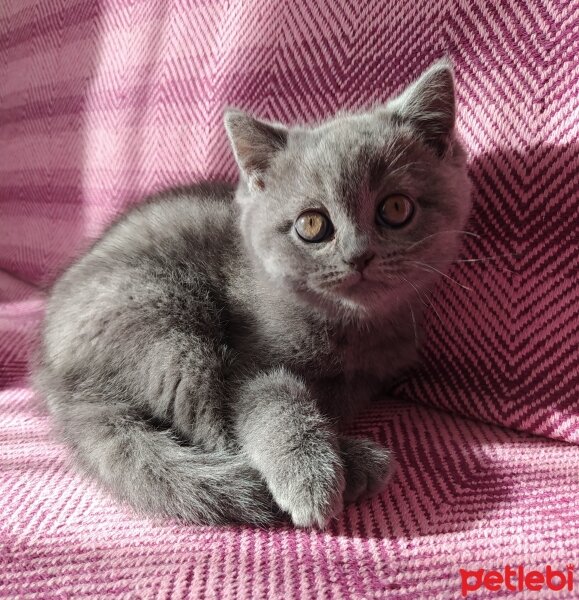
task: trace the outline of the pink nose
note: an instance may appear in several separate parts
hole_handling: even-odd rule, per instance
[[[375,255],[372,251],[367,251],[362,254],[354,257],[346,261],[345,262],[353,267],[357,270],[361,272],[371,261]]]

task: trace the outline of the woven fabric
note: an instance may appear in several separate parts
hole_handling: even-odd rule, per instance
[[[579,4],[563,0],[484,2],[461,0],[386,1],[306,0],[1,0],[0,5],[0,547],[0,597],[19,598],[343,598],[460,598],[459,568],[490,569],[514,565],[565,569],[579,550],[579,446],[530,436],[529,432],[572,442],[579,442],[579,262],[577,244],[579,169]],[[397,401],[379,403],[359,421],[356,430],[396,449],[400,470],[384,495],[349,508],[328,532],[202,528],[147,521],[124,510],[72,471],[60,446],[50,441],[47,418],[26,384],[27,362],[42,315],[41,291],[121,210],[165,186],[209,178],[234,179],[236,171],[221,122],[224,106],[234,106],[289,123],[319,120],[339,109],[356,109],[387,100],[443,53],[455,63],[460,112],[458,126],[468,148],[475,206],[461,258],[434,293],[422,299],[427,306],[427,338],[420,365],[395,391]],[[468,597],[504,597],[503,592],[478,592]],[[511,428],[476,423],[465,416]],[[562,590],[553,599],[573,595]]]
[[[577,556],[579,533],[579,447],[480,424],[431,409],[382,402],[361,417],[353,433],[367,435],[394,448],[400,466],[389,489],[379,497],[351,506],[327,532],[296,531],[288,526],[270,529],[190,527],[141,519],[123,509],[69,468],[64,451],[50,440],[46,415],[36,407],[28,390],[16,388],[0,392],[2,466],[0,473],[0,597],[25,599],[74,598],[257,600],[319,599],[332,600],[406,599],[447,600],[461,597],[460,569],[504,570],[507,565],[545,572],[546,564],[563,571]],[[570,598],[573,594],[566,588],[561,592],[521,594],[477,591],[468,598]]]

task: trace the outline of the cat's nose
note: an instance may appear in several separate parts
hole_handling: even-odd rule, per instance
[[[367,251],[362,254],[356,256],[344,261],[345,262],[353,267],[357,270],[361,272],[372,260],[375,256],[375,252]]]

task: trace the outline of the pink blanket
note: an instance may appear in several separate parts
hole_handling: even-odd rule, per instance
[[[579,257],[577,243],[579,176],[579,8],[576,2],[549,0],[493,3],[452,0],[409,2],[274,0],[3,0],[0,11],[0,507],[0,597],[239,598],[460,598],[460,569],[495,569],[522,564],[529,568],[566,568],[579,550],[579,447],[530,436],[529,432],[574,443],[579,442]],[[265,117],[291,122],[318,120],[340,108],[357,108],[385,100],[444,52],[455,62],[460,106],[459,128],[470,151],[470,169],[475,188],[474,209],[461,259],[431,298],[422,366],[395,390],[396,401],[378,403],[356,429],[395,447],[401,467],[392,486],[382,497],[351,507],[329,532],[194,528],[142,520],[117,506],[68,467],[62,450],[49,437],[47,419],[26,385],[26,363],[42,312],[42,288],[125,207],[163,186],[204,178],[235,178],[235,168],[220,120],[225,106],[238,106]],[[492,594],[483,587],[469,597]]]
[[[577,558],[579,531],[579,447],[475,423],[438,410],[382,402],[362,417],[353,433],[362,433],[394,448],[400,468],[389,489],[380,497],[353,506],[326,532],[297,531],[287,527],[272,529],[190,527],[141,519],[116,504],[68,466],[63,450],[49,440],[47,417],[31,404],[30,393],[22,387],[0,392],[2,462],[0,478],[0,597],[14,598],[239,599],[247,600],[323,598],[329,600],[461,598],[460,568],[471,570],[504,570],[507,565],[545,572],[547,565],[563,570]],[[558,599],[571,597],[567,589],[551,597]],[[491,598],[503,598],[506,593],[486,592]],[[471,598],[482,598],[484,587]]]

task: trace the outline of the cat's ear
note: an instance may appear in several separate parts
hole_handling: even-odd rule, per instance
[[[388,103],[386,108],[394,119],[411,124],[421,135],[425,142],[435,149],[438,155],[443,155],[449,146],[454,132],[456,105],[453,71],[451,63],[446,57],[435,63],[426,71],[400,95]]]
[[[250,181],[259,187],[263,186],[262,176],[267,170],[276,154],[285,148],[287,143],[287,129],[279,124],[274,124],[256,119],[240,111],[234,109],[226,111],[224,118],[225,127],[231,143],[236,160],[242,173],[248,177]]]

